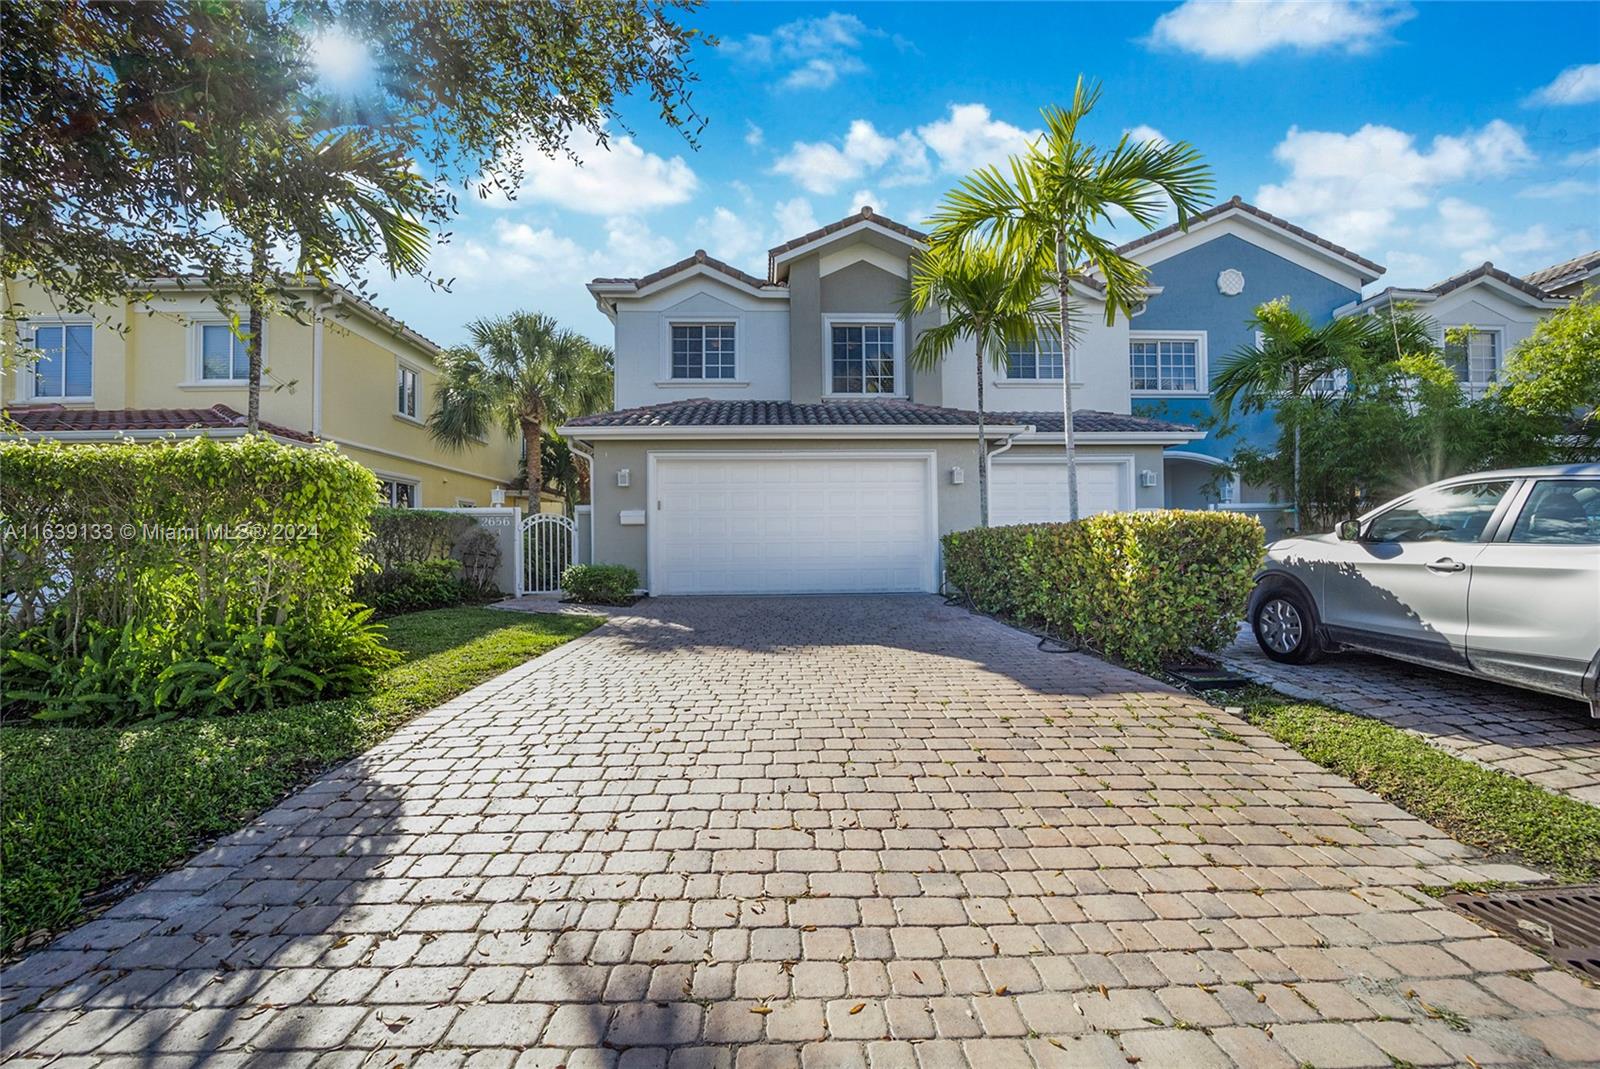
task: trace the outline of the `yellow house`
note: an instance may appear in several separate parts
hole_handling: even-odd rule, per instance
[[[143,439],[200,434],[227,438],[243,434],[248,361],[245,348],[204,287],[191,280],[150,283],[150,294],[72,315],[54,310],[48,293],[25,282],[7,281],[3,298],[17,325],[7,325],[6,352],[17,353],[19,339],[36,358],[8,361],[0,378],[0,404],[21,434],[69,440]],[[440,378],[438,346],[350,291],[337,287],[309,295],[303,323],[284,313],[270,316],[263,333],[262,430],[287,442],[328,441],[378,475],[387,501],[403,507],[487,506],[498,502],[520,470],[520,440],[496,429],[489,439],[456,451],[434,442],[426,426]]]

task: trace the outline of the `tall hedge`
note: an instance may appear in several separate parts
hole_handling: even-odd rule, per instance
[[[117,720],[156,714],[256,708],[299,697],[319,697],[358,686],[384,657],[369,627],[351,611],[350,592],[357,573],[368,566],[363,552],[377,486],[370,472],[329,448],[303,448],[256,436],[226,443],[203,438],[161,443],[69,444],[49,441],[0,443],[0,521],[4,535],[0,577],[8,611],[0,614],[0,690],[6,710]]]
[[[1153,669],[1196,648],[1219,650],[1233,638],[1264,554],[1264,531],[1254,517],[1222,511],[1166,511],[1106,513],[1070,523],[1028,525],[968,530],[943,537],[946,576],[978,609],[1053,628],[1098,651],[1138,667]]]

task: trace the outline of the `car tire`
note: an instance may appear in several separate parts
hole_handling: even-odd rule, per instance
[[[1325,652],[1318,638],[1315,613],[1308,598],[1292,586],[1278,585],[1257,597],[1250,621],[1252,630],[1263,653],[1273,661],[1290,664],[1310,664],[1322,659]]]

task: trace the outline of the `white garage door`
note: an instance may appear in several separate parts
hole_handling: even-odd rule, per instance
[[[1068,519],[1067,471],[1065,461],[997,460],[993,463],[990,493],[990,521],[993,526],[1027,523],[1063,522]],[[1077,461],[1079,489],[1079,514],[1083,516],[1109,511],[1124,511],[1132,508],[1132,460],[1079,457]]]
[[[929,462],[923,458],[842,457],[820,454],[738,458],[656,458],[647,528],[650,545],[650,589],[653,594],[898,592],[934,590],[935,524],[930,498]]]

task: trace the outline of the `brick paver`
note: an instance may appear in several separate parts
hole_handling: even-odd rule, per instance
[[[1220,657],[1228,666],[1286,694],[1322,702],[1399,726],[1454,754],[1592,804],[1600,805],[1600,720],[1590,718],[1586,704],[1366,654],[1342,653],[1308,666],[1282,665],[1265,658],[1248,627],[1242,627],[1238,638]]]
[[[18,1064],[531,1067],[767,1067],[1104,1066],[1541,1064],[1592,1059],[1600,1034],[1600,993],[1417,892],[1418,885],[1531,874],[1484,861],[1453,840],[1200,702],[1086,656],[1041,653],[1033,638],[926,597],[652,600],[603,628],[430,713],[92,922],[3,972],[5,1050]]]

